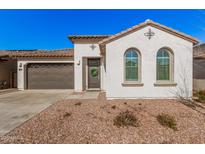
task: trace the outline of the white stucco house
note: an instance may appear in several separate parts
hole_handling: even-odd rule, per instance
[[[36,51],[11,53],[12,57],[17,58],[17,85],[19,90],[32,89],[74,89],[75,93],[89,90],[98,90],[105,91],[107,99],[130,98],[154,98],[158,99],[165,98],[175,98],[179,94],[184,97],[192,97],[193,81],[193,45],[198,43],[197,39],[147,19],[146,21],[137,25],[127,29],[114,35],[73,35],[68,37],[74,45],[74,49],[59,50],[53,51]]]

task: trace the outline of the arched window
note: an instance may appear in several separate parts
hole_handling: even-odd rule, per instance
[[[159,50],[157,54],[157,80],[160,81],[171,81],[173,78],[173,70],[172,72],[173,68],[173,54],[169,49],[163,48]]]
[[[140,57],[139,53],[136,49],[132,48],[130,49],[128,49],[125,53],[125,81],[139,81],[139,57]]]

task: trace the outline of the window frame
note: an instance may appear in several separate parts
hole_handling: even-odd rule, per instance
[[[124,79],[123,84],[124,86],[129,85],[133,85],[137,86],[140,85],[142,86],[143,84],[141,82],[141,55],[138,49],[137,49],[133,47],[129,48],[124,52],[123,62],[124,60],[123,65],[123,69],[124,67],[123,72],[123,81]],[[133,50],[138,56],[138,61],[137,66],[138,64],[137,68],[138,66],[137,74],[138,72],[138,80],[132,81],[126,80],[126,54],[131,50]]]
[[[174,81],[174,54],[172,49],[168,47],[164,47],[162,48],[161,48],[157,51],[156,56],[156,84],[164,84],[162,83],[166,84],[173,83]],[[157,65],[158,63],[158,58],[157,56],[160,51],[161,51],[164,50],[168,53],[169,57],[169,80],[159,80],[157,79],[158,69]]]

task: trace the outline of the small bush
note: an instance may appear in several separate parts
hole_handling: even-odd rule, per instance
[[[115,109],[116,109],[116,105],[114,105],[110,108]]]
[[[170,128],[174,130],[175,132],[177,129],[177,125],[175,120],[174,117],[171,116],[167,114],[161,113],[163,114],[158,115],[157,118],[158,122],[163,126],[165,126]]]
[[[138,120],[133,114],[133,113],[127,110],[127,111],[119,113],[120,114],[116,116],[114,120],[114,125],[118,127],[128,126],[132,126],[136,127],[140,125],[139,124]]]
[[[71,115],[71,113],[67,112],[63,115],[64,118],[72,116]]]
[[[83,103],[79,102],[74,104],[77,106],[79,106]]]
[[[201,90],[197,92],[199,93],[197,94],[201,95],[205,95],[205,91],[203,90]]]
[[[58,109],[57,108],[57,112],[62,112],[62,110]]]
[[[196,93],[197,98],[198,96],[199,102],[204,103],[205,103],[205,91],[201,90],[197,92]]]
[[[172,144],[172,142],[170,141],[165,141],[167,140],[164,141],[159,144]]]
[[[124,105],[127,105],[127,102],[124,102]]]

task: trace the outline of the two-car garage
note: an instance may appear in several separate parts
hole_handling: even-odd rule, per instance
[[[74,87],[74,67],[73,63],[29,63],[26,68],[26,84],[27,84],[26,88],[29,89],[73,89]]]
[[[18,88],[19,90],[32,89],[74,89],[74,49],[71,49],[67,48],[69,49],[49,50],[20,50],[12,52],[11,58],[12,56],[12,58],[17,60],[17,82]]]

